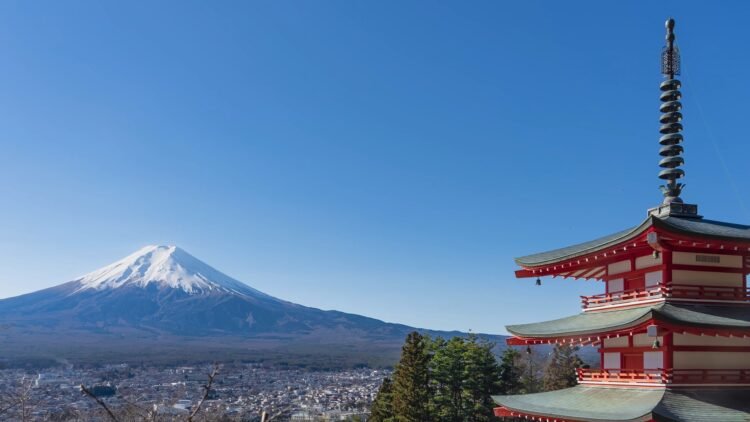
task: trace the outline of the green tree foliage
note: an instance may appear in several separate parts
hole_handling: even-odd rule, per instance
[[[437,420],[444,421],[461,421],[464,415],[464,387],[466,346],[464,340],[458,336],[450,340],[436,339],[432,345],[434,352],[430,364],[431,378],[434,394],[431,403],[431,407]]]
[[[372,422],[386,422],[394,420],[393,405],[393,385],[390,378],[385,378],[381,386],[371,407],[371,414],[368,420]]]
[[[583,363],[577,354],[578,348],[570,345],[556,345],[553,350],[551,358],[548,363],[545,370],[543,380],[543,387],[545,391],[550,391],[575,386],[577,383],[576,369],[580,367]]]
[[[388,381],[384,382],[373,404],[371,420],[378,422],[402,421],[479,422],[498,420],[493,415],[494,404],[490,395],[503,393],[502,369],[492,351],[494,344],[484,341],[473,335],[467,338],[457,337],[449,340],[439,339],[432,340],[413,332],[408,336],[402,352],[401,360],[397,366],[392,384]],[[517,368],[506,371],[506,376],[520,375],[521,371]],[[517,390],[519,383],[517,379],[506,383]],[[515,360],[511,359],[508,364],[515,364]]]
[[[433,420],[430,411],[430,400],[432,396],[429,383],[429,367],[430,355],[428,351],[429,338],[421,335],[417,332],[412,332],[407,337],[402,350],[401,358],[394,373],[393,386],[393,410],[397,422],[421,422]]]
[[[521,382],[522,387],[520,392],[523,394],[535,393],[541,391],[542,384],[540,375],[541,373],[540,369],[544,367],[542,363],[530,347],[527,347],[526,351],[522,354],[525,356],[521,365],[521,369],[522,373]]]
[[[464,360],[465,364],[464,375],[465,418],[462,420],[481,422],[495,420],[493,409],[495,405],[491,396],[500,392],[500,367],[492,351],[494,344],[484,341],[480,341],[477,337],[472,335],[465,342],[466,350],[464,354]]]
[[[500,387],[499,394],[507,395],[520,394],[523,386],[521,382],[521,379],[523,375],[523,368],[521,363],[522,359],[522,355],[515,349],[509,347],[503,352],[499,369]]]

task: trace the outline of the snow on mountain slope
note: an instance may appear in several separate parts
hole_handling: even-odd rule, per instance
[[[127,286],[146,287],[153,284],[160,288],[168,288],[179,289],[189,294],[199,294],[213,292],[219,292],[236,293],[244,295],[271,297],[246,285],[224,274],[204,263],[178,247],[174,246],[152,246],[147,246],[116,262],[87,274],[75,280],[79,285],[77,292],[93,289],[95,290],[114,289]]]
[[[120,333],[133,330],[147,337],[163,333],[180,336],[239,335],[243,338],[265,336],[280,338],[300,338],[306,336],[329,339],[339,337],[388,339],[403,338],[411,328],[403,325],[391,324],[362,316],[335,311],[325,311],[281,300],[260,292],[222,273],[175,246],[147,246],[121,260],[66,283],[12,298],[0,299],[0,326],[14,326],[21,330],[51,329],[56,332],[77,331],[92,333]],[[4,339],[0,331],[0,344]]]
[[[205,343],[213,352],[230,351],[233,359],[245,352],[248,346],[293,343],[303,346],[304,354],[313,353],[318,344],[346,344],[342,350],[366,346],[368,350],[386,343],[399,347],[404,337],[416,328],[338,311],[326,311],[289,302],[266,295],[222,273],[175,246],[148,246],[114,263],[74,280],[38,291],[0,300],[0,358],[5,357],[8,344],[27,344],[17,350],[35,351],[43,356],[62,356],[60,350],[66,350],[76,356],[126,350],[133,354],[152,353],[164,346],[163,341],[184,345],[179,356],[190,356],[196,338],[222,336],[219,343]],[[446,338],[461,333],[426,332]],[[32,343],[21,343],[31,335],[34,339]]]

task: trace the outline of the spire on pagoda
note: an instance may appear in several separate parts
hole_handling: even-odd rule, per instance
[[[661,102],[660,133],[662,134],[659,140],[661,147],[659,151],[661,158],[659,165],[662,169],[657,176],[666,182],[660,188],[664,196],[662,206],[649,210],[649,214],[664,216],[672,215],[676,216],[697,217],[697,205],[684,204],[680,196],[685,185],[677,181],[684,177],[685,173],[681,166],[685,163],[682,154],[684,150],[682,145],[683,137],[682,133],[683,128],[682,124],[681,83],[675,76],[680,74],[680,56],[679,49],[676,44],[674,31],[675,21],[671,18],[666,21],[666,44],[662,51],[661,64],[661,72],[665,78],[660,87],[661,93],[660,98]]]

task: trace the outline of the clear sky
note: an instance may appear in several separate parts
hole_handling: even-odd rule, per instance
[[[748,2],[370,1],[177,1],[10,1],[0,3],[0,297],[13,296],[64,282],[118,259],[147,244],[175,244],[226,273],[272,295],[306,305],[351,312],[421,327],[504,333],[504,325],[564,316],[579,311],[579,296],[603,288],[594,282],[549,279],[539,288],[530,280],[514,280],[514,257],[573,244],[637,225],[660,199],[657,180],[659,59],[666,17],[675,16],[677,40],[682,52],[687,186],[682,196],[709,218],[750,224],[747,132],[750,63]]]

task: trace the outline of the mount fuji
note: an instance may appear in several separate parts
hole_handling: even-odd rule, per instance
[[[292,303],[270,296],[224,274],[175,246],[147,246],[116,262],[61,285],[0,301],[0,355],[53,357],[57,359],[83,358],[93,353],[110,357],[125,358],[132,352],[142,357],[144,351],[161,356],[168,350],[181,356],[212,356],[223,353],[236,357],[257,356],[259,350],[307,354],[319,352],[327,355],[344,350],[375,352],[379,350],[389,356],[396,356],[404,336],[415,328],[348,313],[322,310]],[[419,330],[430,334],[448,337],[462,333]]]

